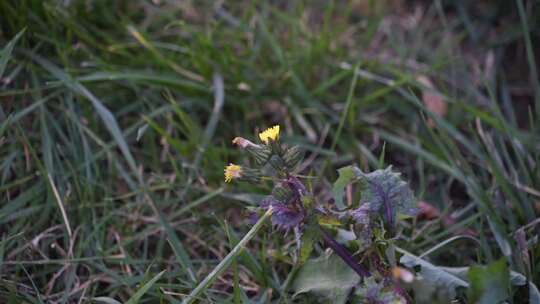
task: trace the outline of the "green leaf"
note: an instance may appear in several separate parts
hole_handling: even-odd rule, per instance
[[[295,296],[302,293],[311,292],[329,297],[332,303],[344,303],[350,290],[360,282],[360,277],[336,255],[331,256],[308,260],[299,271],[293,284],[293,288],[295,292]]]
[[[146,283],[134,293],[132,297],[125,303],[127,304],[134,304],[138,303],[141,297],[158,281],[165,272],[165,270],[155,275],[151,280]]]
[[[356,178],[355,170],[359,170],[355,167],[351,166],[349,166],[338,169],[339,176],[337,180],[334,182],[333,186],[332,191],[336,206],[340,211],[346,208],[343,202],[343,198],[345,187]]]
[[[509,290],[510,282],[510,275],[507,264],[505,259],[501,259],[486,266],[472,266],[468,273],[470,283],[469,296],[469,301],[481,304],[489,304],[500,303],[510,298]]]
[[[425,283],[433,287],[438,290],[442,290],[447,293],[452,300],[456,297],[456,289],[460,287],[468,288],[469,284],[464,280],[460,278],[456,275],[445,270],[445,268],[436,266],[430,263],[399,248],[395,250],[403,254],[400,260],[400,263],[410,268],[420,267],[419,273]]]
[[[510,283],[515,286],[522,286],[528,283],[529,293],[529,303],[534,304],[540,304],[540,292],[535,284],[531,281],[527,282],[527,278],[522,274],[518,272],[514,271],[510,271]],[[470,267],[440,267],[448,272],[452,273],[461,278],[467,281],[468,277],[468,274]]]
[[[416,202],[413,194],[407,183],[401,179],[400,173],[392,171],[392,167],[390,166],[385,169],[381,169],[370,173],[364,173],[356,167],[354,171],[365,186],[362,192],[361,204],[368,204],[370,212],[379,212],[383,210],[383,206],[387,203],[392,207],[392,216],[394,219],[397,213],[410,216],[416,215]]]
[[[304,231],[301,238],[301,245],[299,257],[299,264],[303,264],[307,261],[310,256],[312,251],[313,251],[313,246],[316,241],[318,237],[318,231],[319,231],[315,225],[308,225]]]

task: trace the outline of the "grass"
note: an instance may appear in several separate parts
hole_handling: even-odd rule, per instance
[[[0,1],[0,258],[0,300],[7,303],[69,303],[106,301],[181,302],[225,257],[251,227],[245,208],[256,205],[269,186],[227,185],[223,182],[223,165],[240,161],[239,153],[230,143],[235,136],[254,137],[257,131],[274,124],[281,123],[286,141],[302,146],[313,159],[311,174],[328,178],[313,187],[321,201],[330,197],[330,184],[337,177],[336,168],[354,163],[365,169],[392,164],[410,180],[418,198],[439,209],[442,216],[410,222],[402,249],[419,256],[426,255],[434,265],[459,266],[488,263],[504,256],[512,269],[538,283],[540,279],[540,248],[537,243],[540,188],[539,85],[537,75],[539,29],[538,4],[533,1],[497,1],[475,4],[446,1],[259,2],[95,1],[19,1]],[[232,267],[198,293],[203,302],[292,302],[288,276],[292,266],[287,256],[288,241],[263,228],[234,259]],[[427,91],[441,97],[449,108],[440,116],[421,97]],[[524,230],[528,247],[524,249],[516,240],[516,232]],[[435,84],[432,89],[417,80],[422,74]],[[451,239],[469,231],[479,244],[465,238]],[[515,303],[525,291],[515,288]]]

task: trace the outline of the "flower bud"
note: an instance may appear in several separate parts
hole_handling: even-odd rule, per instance
[[[243,167],[242,173],[241,177],[237,179],[241,181],[246,181],[250,183],[257,184],[261,182],[262,173],[259,169],[247,168]]]
[[[240,137],[235,137],[232,141],[232,143],[238,145],[240,148],[245,149],[250,146],[257,146],[257,145],[250,141],[244,138]]]
[[[232,142],[237,145],[241,148],[246,150],[250,155],[254,157],[255,161],[258,166],[263,166],[267,163],[269,158],[271,154],[271,150],[268,146],[255,144],[247,139],[240,137],[235,137]]]
[[[286,150],[285,154],[284,154],[283,158],[285,162],[285,166],[290,170],[294,169],[302,160],[303,158],[303,152],[300,148],[299,146],[295,146]]]
[[[259,183],[261,180],[262,173],[257,169],[248,168],[237,165],[231,163],[225,168],[224,173],[225,182],[229,183],[234,179],[242,181],[245,181],[253,183]]]
[[[275,169],[279,171],[283,170],[285,163],[281,157],[275,154],[274,154],[270,157],[269,161],[270,165]]]
[[[268,161],[271,155],[271,152],[269,148],[265,146],[255,145],[257,146],[249,146],[245,149],[255,160],[256,164],[260,166],[264,166]]]
[[[282,145],[277,141],[273,141],[269,144],[272,154],[278,155],[281,157],[284,153],[284,151]]]

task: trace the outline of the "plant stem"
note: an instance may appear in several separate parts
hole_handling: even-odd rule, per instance
[[[225,271],[232,262],[235,257],[239,255],[244,248],[248,241],[252,239],[261,228],[265,221],[271,216],[272,212],[272,208],[269,208],[266,212],[238,243],[231,251],[204,279],[181,303],[186,304],[192,303],[199,298],[199,295],[207,289],[217,278],[223,271]]]
[[[300,270],[301,266],[300,264],[294,264],[285,281],[282,285],[281,288],[281,296],[278,302],[278,303],[282,303],[282,300],[285,300],[285,303],[288,303],[287,298],[286,300],[287,291],[294,278],[299,270]]]
[[[335,241],[323,228],[319,226],[322,233],[323,238],[328,247],[332,248],[335,253],[350,267],[361,277],[368,277],[371,275],[369,271],[359,264],[350,254],[345,247]]]

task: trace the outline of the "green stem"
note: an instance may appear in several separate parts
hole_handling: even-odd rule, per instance
[[[290,285],[297,273],[300,268],[301,265],[297,263],[298,264],[294,264],[285,281],[282,285],[281,288],[281,296],[278,302],[279,303],[283,303],[284,300],[286,304],[287,302],[288,304],[287,295],[287,290],[289,289]]]
[[[188,304],[192,303],[199,298],[200,294],[204,292],[217,278],[223,271],[225,271],[232,262],[236,256],[238,256],[244,248],[247,243],[252,239],[261,228],[265,221],[270,217],[272,213],[272,209],[270,207],[266,212],[238,243],[232,250],[215,268],[212,272],[208,274],[202,282],[183,300],[182,304]]]

